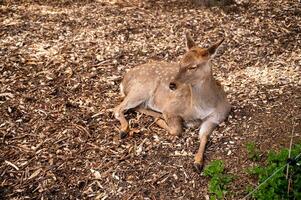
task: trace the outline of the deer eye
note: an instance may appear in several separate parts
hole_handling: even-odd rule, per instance
[[[196,69],[198,66],[196,65],[191,65],[187,68],[190,70]]]
[[[177,88],[176,84],[172,82],[169,84],[170,91],[171,90],[176,90]]]

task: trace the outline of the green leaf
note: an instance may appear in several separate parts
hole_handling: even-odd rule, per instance
[[[261,200],[272,200],[301,199],[301,168],[297,166],[290,166],[289,173],[292,181],[290,193],[287,192],[288,181],[286,178],[286,168],[282,170],[275,174],[252,195],[254,199]],[[287,161],[289,153],[288,149],[284,148],[277,153],[271,150],[268,155],[266,166],[256,166],[250,169],[248,169],[248,173],[257,176],[259,181],[258,185],[259,184],[266,180],[269,177],[277,170],[281,167],[285,165]],[[291,157],[293,158],[301,153],[301,144],[297,144],[292,148],[291,153]],[[250,187],[247,187],[247,190],[250,191]]]
[[[204,170],[205,177],[206,176],[207,176],[211,178],[208,184],[208,189],[210,194],[210,199],[224,199],[224,195],[227,193],[227,189],[226,187],[233,179],[235,177],[224,173],[224,165],[222,161],[218,160],[214,160],[208,164]]]
[[[220,160],[215,160],[213,161],[205,167],[204,172],[205,176],[213,177],[214,176],[218,174],[219,174],[223,173],[224,169],[224,165],[222,161]]]

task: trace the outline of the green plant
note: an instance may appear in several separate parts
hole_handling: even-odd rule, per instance
[[[250,142],[246,144],[246,148],[248,153],[249,159],[251,159],[253,161],[259,161],[260,159],[260,154],[256,147],[256,144],[254,142]]]
[[[210,200],[223,199],[225,195],[227,192],[227,188],[226,186],[233,180],[233,176],[224,173],[224,165],[222,161],[220,160],[214,160],[205,167],[204,171],[204,175],[209,177],[211,178],[208,184],[208,188],[210,195],[211,193]]]
[[[253,198],[260,200],[280,200],[301,199],[301,168],[300,166],[301,162],[299,159],[298,163],[289,167],[289,174],[291,178],[287,179],[286,178],[286,167],[274,175],[265,183],[253,193]],[[258,178],[260,184],[266,180],[269,177],[277,170],[282,167],[287,163],[287,159],[289,154],[289,149],[283,149],[278,153],[274,153],[276,152],[271,151],[268,155],[266,166],[256,166],[250,169],[248,172],[254,175]],[[301,152],[301,144],[297,144],[291,151],[291,157],[293,158]],[[288,183],[290,179],[291,181],[290,187],[288,187],[289,183]]]

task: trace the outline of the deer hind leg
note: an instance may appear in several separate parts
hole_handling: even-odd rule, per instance
[[[137,95],[133,95],[129,94],[124,98],[123,102],[116,107],[114,109],[114,115],[116,119],[120,121],[121,126],[120,131],[120,138],[122,138],[126,137],[129,131],[129,124],[124,115],[124,113],[128,110],[136,107],[143,103],[143,102],[145,99],[141,97],[137,97]]]
[[[199,148],[196,154],[195,155],[194,165],[196,169],[196,170],[200,172],[203,168],[204,164],[204,153],[207,141],[209,136],[213,131],[217,125],[217,124],[212,122],[208,120],[207,120],[202,123],[202,124],[199,131],[199,135],[200,143]]]

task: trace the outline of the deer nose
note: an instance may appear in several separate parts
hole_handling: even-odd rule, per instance
[[[176,90],[177,88],[175,83],[173,82],[172,82],[169,84],[169,88],[172,90]]]

